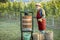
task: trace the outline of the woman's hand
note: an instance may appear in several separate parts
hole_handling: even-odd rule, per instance
[[[38,19],[38,21],[42,22],[42,19]]]

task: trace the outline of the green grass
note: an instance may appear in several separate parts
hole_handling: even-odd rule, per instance
[[[1,21],[0,24],[0,40],[16,40],[20,39],[20,29],[19,22],[13,22],[5,21]]]
[[[0,19],[0,40],[20,40],[20,33],[21,35],[20,30],[20,25],[19,21],[15,21],[11,20],[13,21],[7,20],[4,21],[4,20],[1,21]],[[50,28],[46,29],[49,30],[53,30],[54,34],[54,40],[60,40],[60,30],[59,32],[60,29],[56,29],[58,30],[54,29],[54,30]],[[38,29],[36,21],[35,20],[34,28],[34,32],[39,32]]]

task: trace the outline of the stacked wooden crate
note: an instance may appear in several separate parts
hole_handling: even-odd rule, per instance
[[[22,21],[22,27],[24,31],[27,30],[25,31],[30,30],[31,32],[32,28],[32,16],[23,16]]]

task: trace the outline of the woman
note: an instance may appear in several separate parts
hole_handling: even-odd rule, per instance
[[[41,4],[37,3],[36,5],[37,13],[37,17],[36,15],[38,26],[38,28],[41,33],[44,34],[46,29],[46,21],[45,16],[45,12],[43,8],[41,8]]]

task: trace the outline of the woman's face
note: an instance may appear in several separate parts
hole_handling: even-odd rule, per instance
[[[42,6],[36,5],[36,9],[39,10],[41,7]]]

